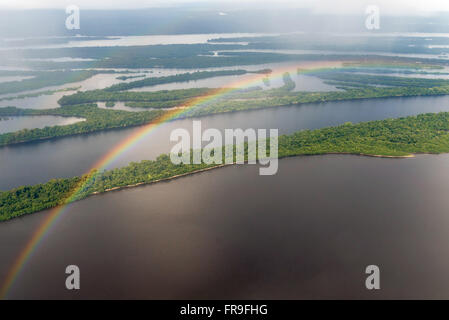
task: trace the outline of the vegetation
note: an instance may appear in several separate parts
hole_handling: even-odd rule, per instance
[[[299,74],[305,71],[339,87],[344,90],[329,92],[294,92],[295,84],[288,72],[283,75],[284,85],[280,88],[264,90],[258,87],[230,91],[224,95],[217,95],[217,89],[203,88],[150,92],[131,92],[126,90],[161,84],[249,73],[245,70],[200,71],[160,77],[146,77],[140,80],[117,84],[105,89],[79,92],[59,99],[60,108],[40,110],[10,107],[0,108],[0,120],[19,115],[49,115],[82,117],[87,120],[70,125],[50,127],[0,134],[0,146],[110,129],[141,125],[155,120],[167,111],[163,109],[185,105],[197,97],[214,96],[211,100],[207,99],[184,113],[185,118],[216,113],[307,103],[373,98],[440,95],[449,94],[449,80],[390,77],[358,73],[397,73],[397,69],[402,69],[400,73],[431,74],[426,70],[441,69],[449,63],[439,59],[403,58],[368,55],[324,54],[284,54],[272,52],[228,52],[224,55],[212,56],[213,51],[242,49],[242,45],[216,44],[96,47],[20,50],[20,58],[50,58],[67,57],[87,59],[83,61],[27,61],[27,66],[41,70],[60,70],[56,71],[0,71],[1,75],[32,75],[31,79],[0,83],[0,94],[14,93],[81,81],[100,73],[135,74],[116,77],[121,81],[140,77],[146,71],[108,71],[92,68],[193,68],[222,67],[296,61],[343,61],[344,68],[314,71],[297,69]],[[333,153],[343,153],[390,156],[405,156],[411,153],[434,153],[449,152],[449,112],[389,120],[375,121],[353,125],[349,123],[336,127],[302,131],[279,137],[279,157]],[[101,172],[93,171],[83,176],[63,179],[54,179],[40,185],[24,186],[0,193],[0,221],[46,209],[116,188],[154,182],[216,166],[203,163],[195,165],[174,165],[166,154],[153,161],[145,160],[139,163],[132,163],[125,167]],[[353,38],[343,39],[335,44],[319,39],[309,39],[296,35],[247,38],[248,44],[244,49],[299,49],[356,51],[362,45]],[[377,37],[361,44],[370,51],[408,52],[411,48],[403,40],[393,42]],[[112,107],[119,101],[130,107],[158,109],[140,112],[132,112],[97,108],[95,102],[105,102],[106,107]],[[414,42],[426,53],[434,53],[428,46],[427,40],[417,38]],[[55,93],[60,90],[49,90],[4,99],[15,99]],[[260,74],[265,86],[270,86],[269,69],[251,72]],[[0,53],[3,65],[16,65],[20,62],[10,59],[7,53]]]
[[[365,68],[376,69],[380,68],[384,69],[388,68],[393,69],[414,69],[418,70],[423,69],[444,69],[444,67],[440,65],[428,64],[423,63],[411,62],[407,59],[408,60],[399,59],[395,57],[391,57],[389,58],[370,61],[354,61],[342,63],[344,67],[350,67]]]
[[[18,143],[52,138],[77,134],[83,134],[103,130],[141,125],[151,122],[161,115],[161,111],[155,110],[139,112],[130,112],[118,110],[107,110],[98,108],[94,103],[89,105],[74,105],[74,106],[40,110],[34,109],[20,109],[13,107],[0,108],[0,116],[29,115],[51,115],[71,117],[74,116],[84,118],[87,120],[69,125],[47,127],[40,129],[25,129],[15,132],[0,134],[0,145],[16,144]]]
[[[343,153],[367,155],[400,156],[406,156],[412,153],[438,153],[449,152],[449,113],[440,113],[436,114],[424,114],[413,117],[366,122],[353,125],[349,123],[340,126],[315,130],[300,131],[288,136],[279,136],[279,157],[333,153]],[[132,163],[125,167],[101,172],[95,170],[84,176],[67,179],[55,179],[43,184],[31,186],[24,186],[5,192],[0,192],[0,220],[7,220],[21,215],[35,212],[84,198],[92,194],[104,192],[116,188],[154,182],[216,166],[215,164],[175,165],[171,162],[169,155],[162,155],[153,161],[146,160],[139,163]]]
[[[45,61],[27,60],[27,66],[33,69],[50,70],[102,68],[202,68],[260,64],[287,61],[320,61],[338,60],[353,64],[355,59],[363,61],[359,65],[374,63],[381,65],[386,61],[401,67],[409,68],[441,67],[449,63],[443,59],[436,59],[407,57],[388,57],[381,55],[373,55],[372,53],[392,52],[403,53],[422,53],[438,55],[449,50],[444,47],[432,47],[432,45],[448,45],[449,41],[443,37],[434,37],[430,39],[423,37],[379,37],[375,38],[364,36],[339,37],[338,41],[329,41],[329,37],[323,35],[292,34],[286,35],[260,37],[226,38],[211,40],[215,43],[199,44],[184,44],[98,47],[23,49],[19,52],[20,56],[26,59],[44,58],[48,59],[66,57],[87,59],[91,61]],[[322,50],[330,54],[285,54],[273,52],[254,52],[259,49],[266,50],[289,49],[298,50]],[[0,58],[4,65],[17,66],[24,62],[11,59],[9,52],[0,53]],[[364,51],[371,54],[348,55],[343,52],[356,52]],[[213,52],[221,52],[226,51],[226,55],[213,56]],[[229,44],[229,42],[249,42],[244,46],[237,43]],[[238,52],[231,50],[249,50],[246,52]],[[331,52],[342,52],[338,54]]]
[[[27,61],[27,66],[34,69],[46,70],[108,68],[181,68],[185,69],[210,68],[244,65],[254,65],[274,62],[289,61],[301,59],[300,55],[289,55],[273,53],[247,52],[230,52],[223,56],[213,56],[213,51],[242,49],[241,45],[183,44],[172,44],[169,45],[127,46],[105,47],[92,47],[45,49],[21,50],[20,54],[24,58],[43,58],[47,59],[65,57],[92,59],[92,61]],[[5,65],[17,66],[18,62],[10,59],[8,55],[0,52],[0,58]],[[322,57],[310,56],[311,59],[322,59]]]
[[[192,89],[169,90],[150,92],[111,91],[101,90],[97,90],[78,92],[68,96],[64,96],[57,102],[62,106],[99,102],[111,101],[114,102],[144,102],[147,104],[155,104],[154,108],[159,103],[162,109],[167,102],[167,107],[171,107],[188,99],[204,95],[213,92],[213,89],[205,88],[194,88]]]
[[[72,88],[67,88],[55,90],[40,91],[40,92],[26,94],[16,95],[18,96],[0,98],[0,101],[4,101],[4,100],[8,101],[11,100],[28,98],[33,97],[38,97],[44,95],[52,95],[52,94],[60,92],[75,91],[81,88],[79,87],[70,87]]]
[[[122,80],[122,81],[135,78],[142,78],[147,76],[145,75],[137,75],[133,76],[120,76],[115,78],[118,80]]]
[[[75,70],[53,71],[4,71],[0,70],[0,76],[33,76],[33,78],[25,79],[18,81],[0,82],[0,94],[7,94],[40,89],[45,87],[54,86],[59,86],[64,84],[82,81],[98,74],[109,74],[136,73],[136,71],[124,70],[120,71],[112,70],[100,70],[91,69],[87,70]],[[51,92],[64,91],[68,91],[71,89],[62,89],[60,90],[50,90],[39,93],[35,93],[22,95],[23,98],[37,96],[43,94],[51,94]]]
[[[321,102],[338,101],[360,99],[380,98],[391,97],[426,96],[437,95],[445,95],[449,94],[449,85],[442,87],[427,88],[417,87],[363,87],[355,89],[348,87],[344,87],[345,91],[317,92],[290,92],[286,93],[278,89],[263,90],[244,93],[224,99],[204,104],[196,108],[191,109],[186,115],[191,116],[199,116],[218,113],[271,107],[298,104]]]
[[[244,70],[225,70],[221,71],[201,71],[190,73],[183,73],[170,76],[158,77],[153,77],[127,83],[122,83],[111,86],[103,90],[108,91],[120,91],[143,87],[152,86],[162,84],[177,82],[193,81],[213,77],[235,75],[240,75],[248,73]]]
[[[389,76],[371,75],[361,74],[357,74],[345,72],[337,72],[318,72],[313,75],[315,75],[322,79],[337,81],[343,83],[352,83],[368,85],[396,86],[411,87],[422,87],[427,88],[443,86],[449,86],[449,81],[441,79],[410,78]],[[336,71],[340,71],[337,68]]]
[[[68,83],[81,81],[89,78],[96,74],[101,73],[108,73],[108,71],[84,70],[79,71],[66,71],[30,72],[29,74],[35,76],[30,79],[25,79],[20,81],[16,81],[6,82],[0,83],[0,94],[6,94],[39,89],[50,86],[57,86]]]
[[[145,124],[164,113],[163,109],[192,104],[192,99],[204,96],[214,96],[214,99],[203,99],[203,103],[194,103],[193,107],[183,112],[182,117],[193,117],[225,112],[308,103],[374,98],[443,95],[449,94],[449,86],[445,80],[427,81],[428,79],[371,76],[356,78],[359,82],[344,82],[354,78],[336,73],[327,73],[337,79],[346,81],[335,81],[345,90],[326,92],[294,92],[295,83],[289,73],[283,74],[284,86],[274,89],[263,90],[258,87],[253,87],[242,90],[232,90],[225,94],[216,95],[219,89],[199,88],[167,91],[145,92],[113,91],[106,89],[81,92],[61,98],[59,102],[63,107],[56,109],[35,110],[11,108],[0,108],[0,116],[31,115],[46,115],[75,116],[85,118],[87,121],[65,126],[48,127],[41,129],[24,130],[0,135],[0,146],[10,144],[75,134],[87,133],[101,130]],[[141,108],[162,109],[137,112],[98,109],[95,104],[88,104],[99,101],[108,102],[108,106],[117,101],[124,101],[127,106]],[[381,80],[389,83],[391,87],[377,87],[370,84]]]
[[[342,52],[378,52],[407,53],[436,54],[447,53],[448,49],[445,46],[449,44],[447,39],[428,38],[416,36],[381,36],[374,38],[364,35],[353,35],[339,36],[338,41],[330,41],[329,35],[321,34],[305,34],[288,34],[264,36],[226,38],[214,39],[209,41],[215,43],[248,42],[244,49],[260,49],[283,50],[287,49],[294,50],[323,50],[333,52],[337,51]],[[434,48],[432,45],[438,45]]]

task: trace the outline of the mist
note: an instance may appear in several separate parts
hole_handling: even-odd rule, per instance
[[[306,8],[248,9],[242,8],[230,10],[217,4],[203,5],[199,3],[195,5],[185,5],[174,8],[154,8],[135,10],[84,10],[80,6],[81,24],[81,30],[66,30],[64,22],[67,16],[64,9],[4,10],[0,10],[0,37],[26,37],[67,36],[84,35],[88,36],[119,35],[183,34],[194,33],[266,32],[273,33],[300,32],[325,32],[340,33],[367,32],[364,22],[366,18],[365,11],[354,12],[350,10],[346,14],[327,12],[313,8]],[[383,13],[382,8],[380,12],[381,26],[377,33],[400,32],[449,32],[448,18],[449,14],[443,11],[421,16],[407,15],[399,16]]]

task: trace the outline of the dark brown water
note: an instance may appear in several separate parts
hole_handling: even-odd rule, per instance
[[[275,298],[449,298],[448,256],[449,230],[449,155],[423,155],[413,159],[387,159],[332,155],[291,158],[280,161],[278,174],[274,176],[258,176],[258,166],[233,166],[154,185],[100,195],[73,204],[46,237],[11,290],[9,298]],[[0,279],[4,276],[10,264],[37,226],[49,213],[43,212],[0,224]],[[69,264],[79,265],[81,272],[81,291],[66,291],[64,269]],[[379,265],[381,273],[381,289],[376,292],[365,290],[365,267],[371,264]]]

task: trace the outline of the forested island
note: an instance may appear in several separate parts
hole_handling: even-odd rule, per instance
[[[143,78],[147,76],[145,75],[136,75],[134,76],[122,76],[116,77],[117,80],[121,80],[124,81],[130,79],[139,78]]]
[[[84,134],[108,129],[121,128],[145,124],[150,122],[161,116],[163,112],[158,110],[153,110],[141,112],[130,112],[118,110],[107,110],[98,108],[95,104],[87,104],[83,105],[74,105],[74,106],[40,110],[36,109],[20,109],[13,107],[0,108],[0,116],[49,115],[68,117],[76,116],[87,120],[79,122],[70,125],[46,127],[41,129],[23,129],[19,131],[1,134],[0,137],[0,145],[14,144],[31,141],[41,140],[77,134]]]
[[[192,81],[214,77],[222,76],[239,75],[243,75],[249,72],[245,70],[223,70],[221,71],[201,71],[190,73],[183,73],[170,76],[156,77],[147,78],[140,80],[127,83],[122,83],[111,86],[103,90],[108,91],[120,91],[143,87],[169,83],[178,82]]]
[[[335,153],[395,157],[402,157],[409,156],[414,153],[449,153],[449,113],[443,112],[435,114],[424,114],[404,118],[373,121],[356,124],[347,123],[339,126],[313,130],[303,130],[290,135],[279,136],[279,149],[278,153],[280,158],[303,155],[314,155]],[[64,179],[53,179],[46,183],[32,186],[24,186],[0,193],[0,220],[2,221],[61,205],[71,201],[79,200],[93,194],[100,193],[123,187],[151,183],[191,173],[218,166],[214,164],[197,164],[188,165],[184,164],[174,165],[171,161],[169,155],[160,155],[155,161],[146,160],[136,163],[132,163],[125,167],[102,172],[93,171],[83,176]],[[72,196],[74,190],[79,190],[76,196]]]
[[[92,70],[83,70],[79,71],[41,71],[21,72],[17,74],[32,75],[34,78],[17,81],[5,82],[0,84],[0,94],[16,93],[24,91],[35,90],[51,86],[55,86],[85,80],[101,72]]]
[[[114,102],[144,102],[150,105],[154,104],[153,108],[157,107],[158,103],[161,103],[160,108],[169,108],[183,103],[188,99],[212,93],[213,89],[207,88],[194,88],[192,89],[166,90],[162,91],[137,92],[123,91],[112,91],[112,92],[100,89],[88,91],[81,91],[74,94],[62,97],[58,102],[61,106],[77,105],[89,103],[113,101]]]
[[[51,95],[60,92],[76,91],[77,90],[81,88],[79,87],[68,87],[70,88],[65,88],[61,89],[53,90],[40,91],[26,94],[22,94],[15,96],[11,96],[0,98],[0,101],[7,101],[11,100],[29,98],[33,97],[37,97],[45,95]]]
[[[57,126],[38,129],[26,129],[0,135],[0,146],[77,134],[83,134],[103,130],[141,125],[148,123],[163,115],[169,108],[189,106],[179,117],[195,117],[218,113],[310,103],[319,103],[333,101],[394,97],[425,96],[444,95],[449,94],[449,80],[439,80],[370,75],[356,75],[349,77],[343,72],[315,71],[312,75],[329,79],[338,84],[339,91],[317,92],[303,92],[293,91],[295,84],[291,77],[290,73],[283,73],[284,86],[263,90],[259,87],[253,87],[237,90],[232,90],[224,94],[217,95],[220,89],[206,88],[199,88],[145,92],[135,92],[116,90],[115,86],[100,90],[84,91],[62,97],[59,101],[61,108],[49,109],[23,109],[12,107],[0,108],[0,116],[41,115],[74,116],[87,119],[85,121],[65,126]],[[148,111],[131,112],[111,109],[107,110],[98,108],[95,102],[106,102],[110,108],[113,103],[121,101],[128,107],[148,108]],[[195,99],[208,96],[215,98],[210,101],[196,104]],[[177,76],[170,76],[161,81],[174,81]],[[208,77],[216,73],[204,72],[199,75]],[[185,77],[197,77],[199,73],[188,73]],[[385,82],[388,86],[375,86],[380,82]],[[132,85],[134,81],[125,85]],[[135,82],[142,84],[140,80]]]

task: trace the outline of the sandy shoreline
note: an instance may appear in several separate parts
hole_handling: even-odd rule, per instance
[[[181,174],[170,177],[165,178],[156,180],[149,182],[143,182],[135,184],[117,187],[107,189],[102,192],[95,192],[89,195],[89,196],[102,194],[107,192],[123,190],[124,189],[132,188],[140,186],[153,184],[165,181],[168,181],[187,176],[220,168],[227,166],[235,165],[235,162],[230,164],[222,164],[215,166]],[[384,155],[376,155],[360,153],[353,153],[337,152],[335,153],[330,153],[310,155],[311,156],[341,155],[350,155],[371,157],[382,158],[401,159],[410,158],[414,158],[416,155],[412,154],[402,156]],[[310,156],[303,154],[299,155],[284,157],[282,158],[288,158],[306,156]]]
[[[131,188],[163,182],[173,180],[191,175],[216,169],[228,166],[236,165],[236,163],[232,163],[230,164],[222,164],[211,167],[206,168],[169,177],[148,182],[143,182],[130,185],[116,187],[107,189],[101,192],[94,192],[88,195],[84,198],[77,200],[78,201],[88,198],[92,196],[104,194],[108,192],[118,191]],[[360,153],[330,152],[331,153],[315,154],[304,154],[288,156],[283,157],[278,159],[298,157],[305,156],[315,156],[338,155],[344,155],[363,156],[379,158],[401,159],[410,158],[414,158],[415,154],[406,155],[402,156],[380,155],[376,155]],[[25,214],[26,215],[41,212],[46,210],[50,210],[56,207],[50,207],[45,209]],[[1,223],[12,220],[8,219],[0,222]],[[24,215],[12,218],[18,218],[24,216]],[[435,155],[437,154],[427,153],[430,155]]]
[[[230,164],[223,164],[211,167],[193,171],[161,179],[156,180],[149,182],[143,182],[135,184],[117,187],[111,188],[106,190],[102,192],[94,192],[88,196],[102,194],[107,192],[116,191],[124,189],[138,187],[138,186],[154,184],[160,182],[173,180],[178,178],[203,172],[227,166],[234,165],[234,163]]]
[[[404,156],[385,155],[366,154],[364,153],[353,153],[339,152],[337,153],[326,153],[322,155],[326,155],[333,154],[339,155],[337,154],[344,155],[354,155],[371,157],[384,158],[396,158],[400,159],[405,158],[414,158],[415,156],[415,154],[403,155]]]

